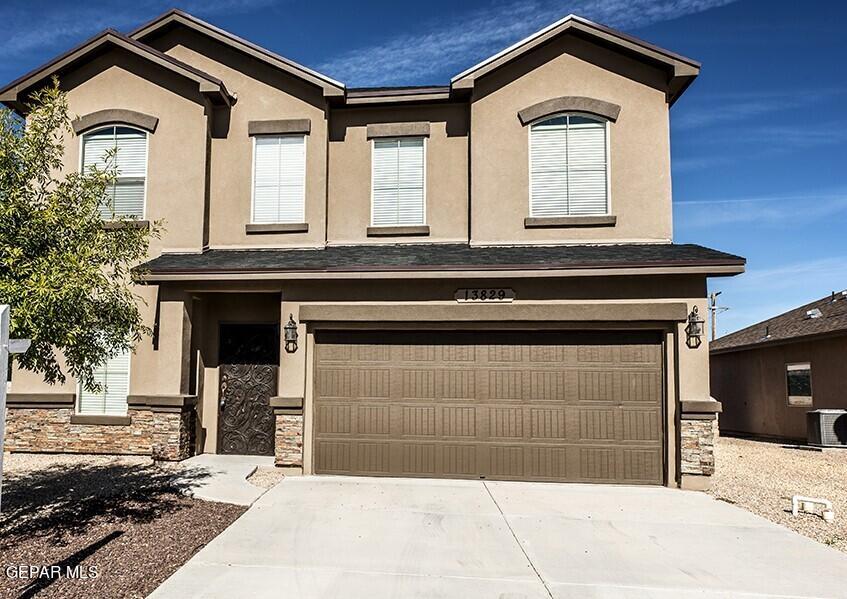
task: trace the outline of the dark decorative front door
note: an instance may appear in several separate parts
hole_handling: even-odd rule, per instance
[[[276,394],[279,350],[279,334],[277,325],[222,325],[220,340],[220,378],[218,440],[218,452],[224,454],[261,455],[274,455],[274,416],[268,400]]]

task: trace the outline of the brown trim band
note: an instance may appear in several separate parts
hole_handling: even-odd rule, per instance
[[[139,410],[162,411],[180,411],[188,409],[196,405],[197,399],[196,395],[130,395],[127,399],[129,409]]]
[[[681,417],[682,420],[716,420],[718,416],[716,413],[688,413],[686,414],[682,414]]]
[[[131,416],[119,416],[97,415],[73,414],[70,420],[70,424],[93,425],[118,426],[127,426],[131,424]]]
[[[692,414],[714,414],[722,412],[722,406],[721,402],[714,400],[682,400],[680,403],[681,410],[683,417],[687,417]]]
[[[555,217],[526,217],[524,221],[525,228],[557,228],[580,227],[608,227],[616,225],[616,216],[612,215],[607,215],[603,216],[577,216]]]
[[[154,116],[126,109],[107,109],[94,112],[84,116],[74,119],[71,123],[74,133],[79,135],[93,128],[107,125],[122,124],[133,126],[154,133],[157,127],[159,119]]]
[[[7,396],[7,407],[10,409],[50,409],[73,408],[77,396],[73,393],[9,393]]]
[[[523,126],[541,118],[564,112],[581,112],[596,115],[607,119],[613,122],[617,120],[621,109],[619,105],[598,99],[580,96],[565,96],[546,100],[527,107],[518,112],[518,117]]]
[[[294,134],[310,134],[311,128],[311,120],[307,118],[301,119],[258,120],[248,121],[248,136],[265,135]]]
[[[429,322],[486,321],[527,322],[550,321],[564,322],[571,321],[590,322],[683,321],[687,318],[688,308],[685,302],[658,302],[654,303],[575,303],[557,304],[535,303],[511,304],[445,304],[431,305],[418,303],[399,306],[382,304],[368,305],[325,304],[301,305],[299,315],[302,322],[332,321],[337,322]]]
[[[134,229],[150,229],[150,221],[146,220],[135,220],[129,219],[127,220],[115,220],[103,221],[102,227],[105,230]]]
[[[430,122],[403,122],[401,123],[380,123],[367,125],[367,139],[387,137],[400,137],[419,136],[428,137],[430,134]]]
[[[309,227],[308,223],[272,223],[270,224],[246,224],[245,231],[246,235],[281,233],[305,233],[309,231]]]
[[[380,237],[403,236],[428,236],[430,233],[430,227],[427,225],[419,225],[417,226],[374,226],[368,227],[366,233],[368,237]]]
[[[274,408],[303,408],[304,397],[292,397],[274,396],[269,399],[269,405]]]

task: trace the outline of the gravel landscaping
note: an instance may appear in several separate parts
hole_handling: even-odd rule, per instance
[[[721,437],[716,446],[716,472],[711,493],[718,499],[733,503],[765,518],[832,547],[847,552],[847,450],[834,449],[818,451],[775,443]],[[791,515],[791,498],[794,494],[832,500],[836,521],[827,524],[819,515],[801,514],[795,517]]]
[[[269,489],[279,483],[284,477],[283,471],[281,469],[274,467],[259,467],[247,480],[252,484],[260,488]]]
[[[244,507],[191,499],[183,494],[187,482],[184,473],[178,477],[174,469],[157,467],[150,459],[132,457],[13,454],[4,458],[4,476],[0,522],[0,597],[72,598],[77,597],[145,597],[180,566],[244,512]],[[21,566],[57,566],[60,574],[29,578],[10,577],[10,570]],[[97,578],[79,578],[80,573],[92,574],[95,566]]]

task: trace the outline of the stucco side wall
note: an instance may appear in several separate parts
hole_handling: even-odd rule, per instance
[[[162,220],[165,229],[161,238],[151,240],[150,258],[157,256],[162,250],[181,251],[201,251],[203,243],[203,220],[205,196],[207,137],[206,109],[202,97],[183,80],[128,54],[115,50],[93,60],[62,78],[61,85],[66,90],[71,118],[103,110],[124,108],[159,118],[155,132],[148,134],[148,158],[145,219],[152,221]],[[76,172],[80,165],[80,137],[68,132],[66,136],[65,171]]]
[[[844,368],[847,354],[847,336],[842,336],[711,355],[711,382],[713,396],[724,404],[720,422],[721,431],[781,438],[806,441],[806,412],[813,409],[826,408],[847,409],[847,373]],[[786,364],[811,362],[813,403],[812,407],[790,407],[787,400]]]
[[[364,108],[334,109],[331,114],[329,153],[330,164],[328,242],[332,244],[371,243],[457,242],[468,241],[468,106],[459,104],[432,107],[420,106],[408,108]],[[425,142],[425,222],[430,228],[429,235],[417,237],[367,237],[367,229],[371,225],[372,161],[372,143],[367,137],[367,126],[371,124],[422,122],[428,123],[430,132]]]
[[[521,241],[540,243],[568,241],[669,241],[672,235],[669,129],[669,113],[660,73],[621,56],[572,36],[566,36],[539,49],[510,66],[501,68],[477,82],[471,106],[471,169],[472,241],[479,244]],[[534,104],[562,96],[584,96],[619,105],[621,109],[618,120],[610,125],[610,181],[611,213],[618,218],[615,226],[550,229],[524,229],[524,218],[529,216],[529,127],[521,124],[517,112]]]
[[[182,61],[223,80],[231,92],[237,94],[238,100],[230,110],[219,110],[215,118],[211,142],[209,246],[214,248],[315,246],[322,245],[325,235],[327,163],[327,123],[324,100],[319,89],[212,40],[186,30],[176,30],[148,42],[153,46]],[[306,138],[305,222],[310,226],[308,232],[247,234],[246,225],[252,222],[252,192],[253,138],[248,135],[248,121],[279,120],[285,119],[310,119],[311,129]]]

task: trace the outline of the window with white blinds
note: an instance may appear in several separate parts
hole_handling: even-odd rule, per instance
[[[84,169],[89,169],[95,166],[102,170],[114,167],[116,172],[116,181],[106,189],[106,198],[100,209],[101,217],[105,220],[124,217],[144,218],[146,176],[147,172],[147,133],[132,128],[120,126],[110,126],[84,135],[82,139],[82,161]]]
[[[607,122],[577,115],[560,115],[532,125],[530,131],[530,217],[556,217],[576,215],[602,215],[608,213],[608,171],[607,158],[608,130]]]
[[[425,224],[425,196],[424,137],[402,137],[400,138],[378,138],[373,140],[372,165],[372,226],[421,225]]]
[[[78,413],[83,414],[106,415],[125,415],[127,410],[127,401],[129,381],[129,374],[130,352],[125,352],[107,360],[106,363],[96,369],[94,375],[95,381],[101,385],[101,390],[94,394],[80,385]]]
[[[305,135],[282,135],[280,136],[254,136],[253,210],[252,223],[305,223]]]

